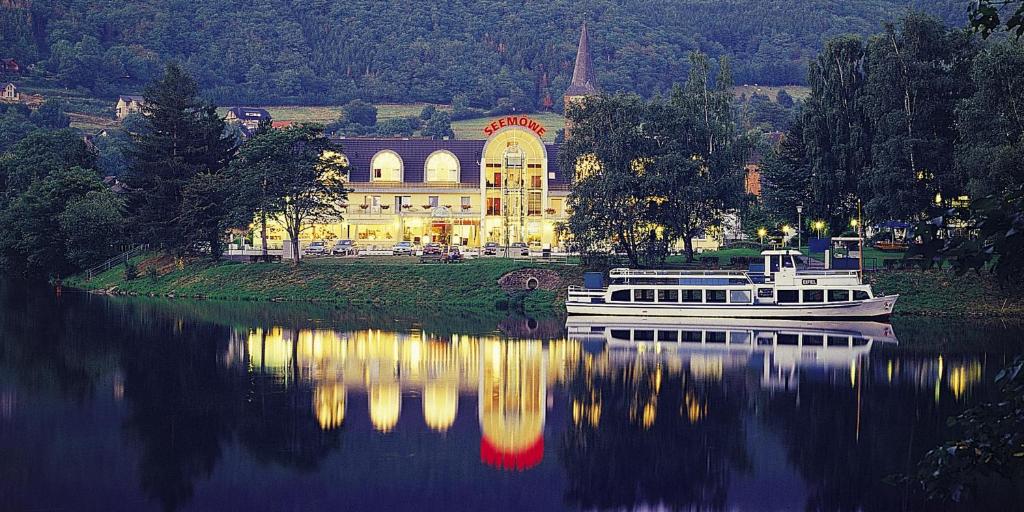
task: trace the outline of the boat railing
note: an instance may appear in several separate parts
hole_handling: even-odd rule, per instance
[[[809,270],[801,269],[795,275],[800,276],[812,275],[819,276],[852,276],[856,277],[860,272],[856,270]]]
[[[607,288],[594,289],[581,286],[571,285],[573,286],[569,286],[568,291],[571,293],[589,293],[597,295],[598,294],[602,294],[606,292]]]
[[[645,270],[618,268],[609,270],[609,277],[623,278],[634,277],[683,277],[706,276],[728,276],[745,277],[748,272],[736,270]]]

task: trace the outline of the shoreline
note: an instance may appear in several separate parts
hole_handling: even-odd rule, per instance
[[[179,269],[164,257],[148,255],[131,260],[140,270],[134,280],[125,280],[123,264],[87,280],[82,276],[72,276],[63,282],[66,288],[104,295],[157,297],[175,299],[281,303],[308,303],[340,305],[427,308],[459,307],[468,312],[516,311],[548,315],[562,315],[567,286],[581,282],[584,269],[578,266],[499,258],[476,259],[457,264],[421,264],[413,257],[391,257],[372,259],[311,259],[296,267],[280,263],[241,263],[194,260]],[[876,272],[868,275],[865,281],[873,285],[877,294],[899,293],[894,317],[982,318],[1024,318],[1024,299],[1010,296],[1001,289],[993,276],[986,273],[957,276],[949,271],[896,270]],[[541,284],[537,290],[528,291],[525,276],[539,276]]]

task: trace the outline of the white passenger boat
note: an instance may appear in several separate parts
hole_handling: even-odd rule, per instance
[[[604,315],[627,316],[756,318],[873,318],[890,316],[899,295],[875,296],[870,286],[862,283],[860,272],[853,270],[819,270],[798,268],[797,258],[801,253],[795,250],[770,250],[762,252],[764,267],[745,271],[642,270],[620,268],[609,271],[607,287],[601,274],[587,273],[584,287],[569,287],[566,309],[570,315]]]

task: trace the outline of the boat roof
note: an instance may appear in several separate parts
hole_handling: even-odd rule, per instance
[[[766,250],[761,252],[761,256],[782,255],[802,256],[801,251],[794,249],[777,249],[773,250]]]
[[[676,269],[644,269],[614,268],[609,271],[609,277],[698,277],[702,276],[713,277],[737,277],[746,278],[746,272],[735,270],[698,270]]]

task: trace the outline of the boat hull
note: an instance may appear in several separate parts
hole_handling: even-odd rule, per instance
[[[701,317],[736,318],[883,318],[891,315],[899,295],[890,295],[856,302],[813,304],[728,305],[706,304],[679,304],[595,303],[567,301],[566,308],[569,315],[596,315],[650,317]]]

